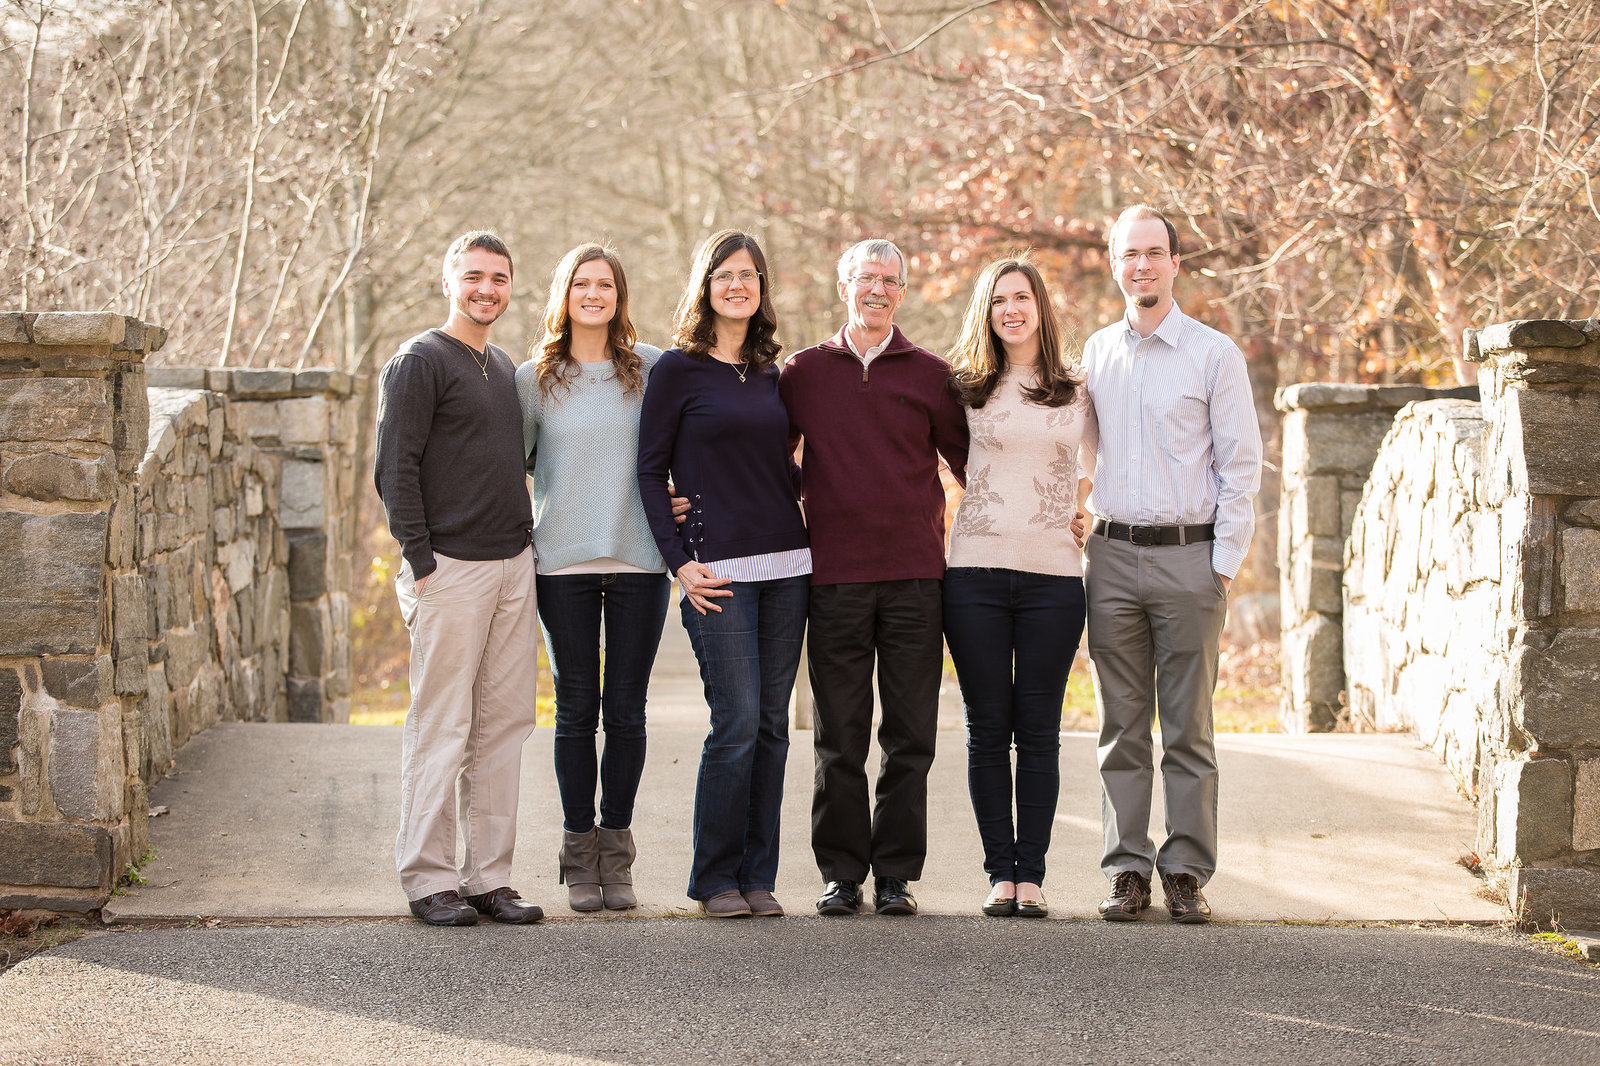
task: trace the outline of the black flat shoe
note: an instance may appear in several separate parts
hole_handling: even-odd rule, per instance
[[[1042,918],[1048,916],[1048,906],[1041,892],[1039,900],[1024,900],[1020,899],[1016,900],[1015,915],[1022,918]]]
[[[1006,895],[996,891],[987,898],[982,907],[982,913],[988,916],[999,917],[1008,917],[1014,915],[1017,911],[1017,902],[1014,895]]]
[[[905,879],[900,878],[879,876],[875,882],[875,895],[874,899],[876,912],[881,915],[913,915],[917,913],[918,905]]]
[[[827,916],[843,916],[857,914],[862,903],[862,888],[857,882],[846,880],[834,880],[827,883],[823,893],[816,903],[817,913]]]

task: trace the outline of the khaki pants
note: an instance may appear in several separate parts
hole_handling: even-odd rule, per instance
[[[1211,567],[1211,542],[1177,546],[1139,546],[1091,534],[1086,544],[1087,636],[1101,720],[1098,754],[1102,785],[1104,846],[1102,869],[1108,879],[1127,869],[1143,875],[1192,873],[1203,886],[1215,872],[1217,860],[1217,770],[1213,737],[1212,700],[1217,678],[1219,643],[1226,616],[1226,594]],[[1165,799],[1166,838],[1158,852],[1148,833],[1154,773],[1151,717],[1159,718],[1163,745],[1161,768]]]
[[[516,833],[521,750],[535,723],[536,650],[535,570],[531,548],[512,559],[468,562],[436,554],[437,565],[418,596],[408,564],[395,579],[400,609],[411,636],[411,703],[404,726],[400,831],[396,843],[396,868],[408,901],[449,889],[475,895],[508,885]],[[455,861],[458,810],[465,850],[459,869]]]

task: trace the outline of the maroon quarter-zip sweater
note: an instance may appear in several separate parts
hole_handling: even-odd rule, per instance
[[[781,374],[780,393],[789,413],[791,446],[803,439],[802,484],[813,559],[813,585],[942,577],[944,570],[944,494],[937,470],[940,455],[964,485],[968,442],[965,414],[950,385],[950,367],[943,359],[909,342],[895,326],[886,349],[866,366],[849,348],[843,333],[791,356]]]

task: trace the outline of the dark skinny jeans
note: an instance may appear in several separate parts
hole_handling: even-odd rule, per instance
[[[1086,604],[1082,579],[1001,569],[958,567],[947,570],[942,591],[945,638],[957,672],[968,725],[969,789],[985,853],[984,866],[992,884],[1007,881],[1042,884],[1059,790],[1059,729],[1067,677],[1084,628]],[[1016,750],[1014,823],[1011,747]]]
[[[538,612],[555,683],[556,713],[554,764],[566,831],[583,834],[595,826],[595,785],[600,784],[600,821],[608,829],[629,829],[646,756],[646,694],[668,607],[670,581],[665,574],[622,572],[614,573],[545,576],[537,577]],[[603,754],[597,760],[596,737],[602,718],[605,734]],[[601,632],[603,624],[605,648],[602,689]]]

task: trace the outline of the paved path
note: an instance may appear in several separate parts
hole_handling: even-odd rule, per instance
[[[1483,930],[999,921],[965,917],[852,919],[599,921],[437,930],[406,922],[241,928],[112,930],[29,960],[0,977],[0,1066],[19,1064],[451,1064],[762,1064],[1301,1063],[1600,1064],[1600,973],[1506,934]]]
[[[107,920],[404,915],[392,861],[398,791],[400,727],[233,724],[205,730],[179,753],[178,772],[155,787],[151,802],[171,810],[150,823],[159,858],[144,871],[150,883],[106,907]],[[1219,736],[1222,869],[1206,891],[1218,918],[1237,921],[1498,921],[1504,910],[1480,895],[1481,883],[1455,861],[1472,847],[1476,817],[1438,761],[1412,738],[1398,735]],[[635,822],[638,891],[646,914],[684,913],[694,781],[707,718],[691,651],[676,620],[670,617],[651,694],[649,755]],[[965,783],[964,735],[954,692],[947,694],[930,788],[930,855],[916,895],[930,914],[975,914],[988,889]],[[1046,889],[1055,917],[1092,917],[1106,885],[1099,871],[1100,819],[1093,736],[1069,733],[1062,738],[1063,779]],[[555,915],[573,916],[556,881],[560,823],[548,729],[540,729],[526,747],[514,886]],[[821,885],[808,846],[812,734],[793,731],[785,799],[778,895],[794,913],[807,913]]]
[[[811,734],[793,734],[778,892],[795,917],[723,923],[685,915],[692,786],[706,718],[692,661],[676,624],[670,623],[651,703],[650,756],[638,811],[640,913],[635,918],[574,916],[554,880],[559,827],[548,730],[538,730],[526,753],[515,884],[553,916],[534,928],[431,929],[406,918],[391,866],[400,743],[398,728],[228,724],[199,735],[152,797],[171,811],[151,822],[160,857],[145,870],[150,882],[106,907],[112,926],[0,974],[0,1063],[508,1063],[561,1064],[776,1063],[1369,1062],[1600,1064],[1600,971],[1492,926],[1503,914],[1455,859],[1470,847],[1475,817],[1431,754],[1401,736],[1221,737],[1223,870],[1207,889],[1220,921],[1206,927],[1173,926],[1158,906],[1143,922],[1112,926],[1091,917],[1105,886],[1097,870],[1099,822],[1092,736],[1063,737],[1063,791],[1048,882],[1052,921],[991,920],[976,914],[986,887],[965,786],[959,707],[947,698],[932,781],[931,848],[916,918],[821,919],[810,912],[819,881],[807,847]]]

